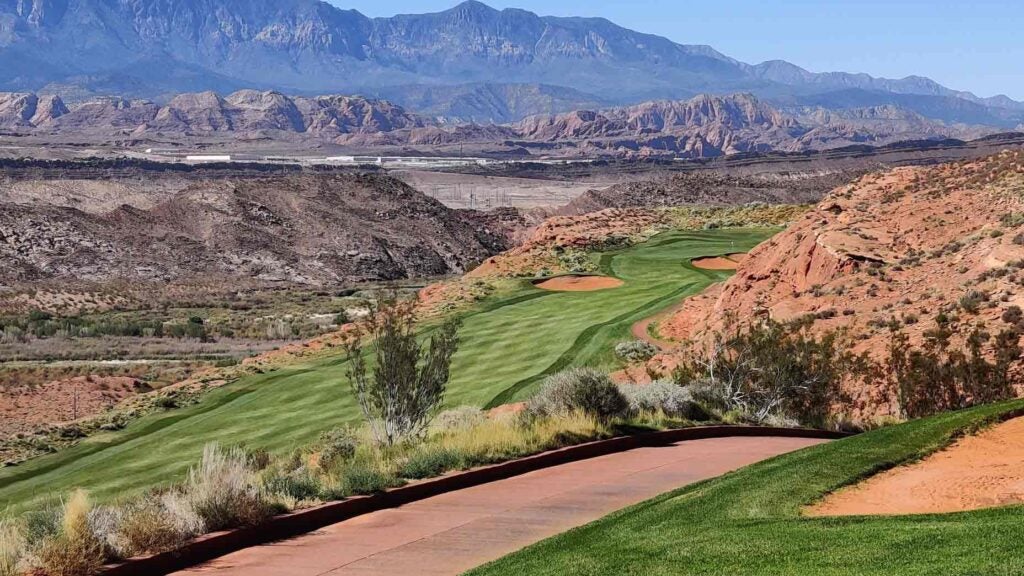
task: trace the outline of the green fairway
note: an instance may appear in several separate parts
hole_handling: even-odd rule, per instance
[[[484,302],[466,314],[461,347],[454,360],[447,405],[491,406],[528,397],[545,375],[570,365],[612,366],[613,343],[629,338],[630,325],[725,277],[729,273],[698,270],[688,264],[691,258],[749,250],[772,233],[764,229],[664,233],[641,245],[599,255],[602,271],[625,280],[623,287],[599,292],[550,292],[537,289],[524,279],[516,290]],[[207,443],[238,444],[280,452],[308,443],[325,429],[358,421],[359,415],[346,381],[344,359],[338,354],[243,379],[210,393],[197,405],[143,418],[122,431],[94,436],[67,450],[0,471],[0,509],[11,513],[35,506],[82,486],[101,500],[127,495],[142,489],[179,480]]]
[[[710,481],[700,483],[618,512],[594,523],[549,539],[470,573],[474,576],[525,574],[622,575],[920,575],[1016,575],[1024,573],[1024,558],[1020,546],[1024,536],[1021,507],[942,515],[813,519],[800,517],[801,508],[827,492],[878,470],[922,455],[948,443],[952,435],[1010,411],[1024,408],[1024,402],[1018,401],[931,417],[788,454]]]

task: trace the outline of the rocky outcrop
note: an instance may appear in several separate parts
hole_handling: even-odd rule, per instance
[[[729,281],[685,302],[681,309],[658,327],[663,335],[681,340],[700,339],[724,327],[731,316],[746,321],[765,316],[781,321],[812,317],[814,330],[847,329],[853,333],[858,349],[882,355],[889,335],[885,326],[893,320],[906,324],[910,336],[918,338],[938,312],[954,310],[963,295],[972,290],[985,295],[976,318],[998,326],[1001,313],[1010,305],[1024,306],[1024,295],[1019,292],[1017,265],[1024,260],[1024,152],[1007,152],[981,161],[928,168],[900,168],[889,172],[865,176],[853,184],[836,189],[800,221],[752,251]]]

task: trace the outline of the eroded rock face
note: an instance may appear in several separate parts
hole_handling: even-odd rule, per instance
[[[995,324],[1005,307],[1024,304],[1016,268],[1002,270],[1007,264],[1024,259],[1024,227],[1024,152],[1007,152],[981,161],[928,168],[900,168],[886,173],[869,175],[834,191],[795,225],[754,249],[730,280],[692,299],[659,327],[664,335],[677,339],[699,339],[723,328],[731,313],[743,322],[763,315],[782,321],[813,315],[815,330],[848,329],[857,337],[857,349],[878,355],[884,352],[889,332],[882,327],[892,319],[905,322],[912,339],[920,336],[940,309],[954,305],[968,289],[986,292],[989,299],[977,317]]]
[[[106,212],[86,212],[70,205],[58,206],[44,201],[2,203],[0,211],[0,283],[63,278],[105,282],[114,279],[168,281],[214,277],[231,277],[321,285],[434,276],[461,273],[487,257],[508,247],[503,233],[447,207],[393,178],[375,175],[331,174],[301,174],[287,176],[211,179],[153,191],[134,206],[125,204]]]

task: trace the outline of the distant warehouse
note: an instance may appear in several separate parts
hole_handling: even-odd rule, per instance
[[[190,162],[228,162],[232,161],[232,155],[188,155],[185,159]]]

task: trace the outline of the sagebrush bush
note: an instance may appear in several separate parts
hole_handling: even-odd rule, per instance
[[[458,469],[461,465],[462,459],[459,453],[453,450],[442,447],[430,446],[421,446],[410,454],[406,460],[399,466],[397,475],[403,478],[412,479],[420,479],[438,476],[450,470]]]
[[[258,525],[273,514],[273,508],[262,492],[257,474],[252,468],[246,454],[238,449],[223,450],[215,444],[205,446],[200,464],[190,470],[182,491],[208,530],[215,531],[233,527]]]
[[[319,438],[320,456],[319,464],[322,469],[328,470],[353,457],[359,445],[358,439],[354,431],[348,428],[336,428],[323,433]]]
[[[634,363],[647,361],[654,357],[658,352],[658,348],[648,342],[641,340],[632,340],[634,341],[622,342],[616,345],[615,350],[616,356],[628,362]]]
[[[730,404],[731,398],[726,387],[716,380],[709,378],[700,378],[689,383],[686,387],[692,399],[704,408],[718,412],[725,412],[730,410]]]
[[[578,411],[605,420],[625,415],[629,408],[627,400],[607,374],[591,368],[572,368],[548,377],[537,394],[528,401],[524,412],[527,417],[546,417],[569,414]]]
[[[487,417],[485,413],[479,408],[471,406],[461,406],[440,413],[434,419],[432,426],[435,430],[442,432],[451,432],[467,430],[482,423]]]
[[[649,412],[661,412],[670,417],[681,418],[692,420],[703,420],[708,418],[708,413],[694,399],[689,389],[682,387],[670,380],[658,380],[646,385],[624,384],[619,386],[620,390],[627,399],[632,413]]]

